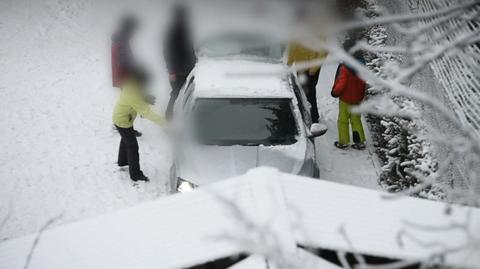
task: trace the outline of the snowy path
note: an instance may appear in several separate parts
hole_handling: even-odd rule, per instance
[[[377,182],[378,178],[378,162],[376,162],[372,147],[368,144],[368,150],[363,151],[359,151],[351,149],[347,150],[340,150],[333,146],[334,141],[338,140],[337,122],[338,112],[338,100],[331,97],[330,93],[333,83],[338,64],[325,64],[322,68],[317,89],[317,93],[318,105],[321,119],[325,121],[328,126],[329,130],[326,135],[317,140],[317,153],[321,177],[324,179],[352,185],[374,189],[380,188]],[[367,134],[367,140],[369,136],[367,126],[368,125],[364,124]],[[328,58],[326,62],[331,62]]]

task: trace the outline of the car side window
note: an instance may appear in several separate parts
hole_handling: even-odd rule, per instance
[[[290,78],[294,93],[295,94],[302,117],[306,125],[309,126],[312,124],[311,116],[308,108],[309,104],[307,103],[305,94],[301,88],[300,87],[295,76],[291,74]]]

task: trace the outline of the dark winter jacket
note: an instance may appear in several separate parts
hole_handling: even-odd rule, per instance
[[[339,67],[333,88],[331,94],[333,97],[337,97],[344,102],[352,105],[356,105],[362,102],[365,96],[366,89],[366,85],[365,81],[360,78],[353,69],[350,68],[343,64],[339,66]]]
[[[187,76],[193,68],[196,62],[196,58],[194,48],[186,20],[178,17],[168,31],[167,34],[164,45],[164,56],[169,74],[180,76]]]
[[[129,39],[125,33],[119,32],[114,34],[112,38],[111,54],[112,74],[112,83],[114,87],[120,87],[123,80],[128,76],[129,70],[132,70],[134,64],[133,61],[133,57],[129,42]]]

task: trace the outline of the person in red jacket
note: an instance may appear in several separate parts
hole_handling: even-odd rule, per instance
[[[117,88],[121,88],[124,79],[128,76],[130,71],[133,70],[134,64],[133,56],[130,45],[130,41],[137,28],[138,23],[135,17],[131,16],[124,16],[120,22],[118,31],[113,34],[112,38],[111,53],[112,75],[112,82],[113,86]]]
[[[349,125],[351,124],[352,127],[353,143],[352,147],[359,150],[365,149],[365,135],[361,119],[361,115],[351,111],[353,106],[359,105],[364,100],[366,89],[366,82],[360,78],[354,70],[345,64],[341,64],[338,68],[335,83],[332,90],[331,95],[336,98],[339,98],[339,114],[337,124],[338,126],[339,140],[334,143],[337,148],[344,149],[348,148],[350,141],[350,130]],[[354,55],[360,62],[365,63],[360,52]]]

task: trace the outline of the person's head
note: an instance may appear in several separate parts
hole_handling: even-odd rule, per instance
[[[137,66],[130,71],[130,78],[134,80],[137,83],[143,88],[144,87],[148,84],[150,80],[150,76],[148,72],[145,68],[138,66]]]
[[[345,40],[343,44],[343,48],[346,52],[350,54],[351,53],[351,49],[355,46],[356,43],[355,40],[351,39],[346,39],[348,40]]]
[[[130,38],[134,33],[138,27],[138,22],[135,16],[128,14],[130,15],[125,15],[121,18],[119,27],[119,31],[125,35],[126,37]]]
[[[188,17],[188,10],[186,4],[181,2],[177,2],[173,7],[173,21],[177,23],[183,23],[187,21]]]
[[[358,49],[352,50],[356,45],[356,41],[352,39],[348,39],[344,42],[343,46],[344,50],[355,58],[359,59],[363,59],[363,55],[362,51]]]
[[[359,62],[364,65],[365,63],[364,56],[363,58],[363,53],[361,50],[357,49],[354,48],[356,44],[356,41],[353,39],[348,39],[344,42],[343,47],[343,49],[349,54],[353,57]],[[355,74],[357,74],[357,70],[356,70],[349,65],[347,64],[345,65]]]

